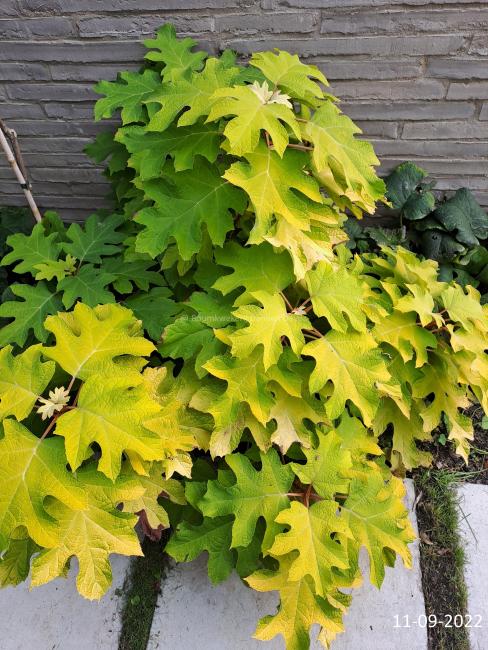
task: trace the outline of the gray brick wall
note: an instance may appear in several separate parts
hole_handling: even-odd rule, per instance
[[[119,69],[136,69],[144,52],[139,40],[153,33],[160,24],[171,20],[181,35],[192,35],[213,52],[229,46],[244,54],[277,46],[302,55],[322,69],[331,82],[332,91],[341,97],[343,109],[358,123],[375,146],[385,172],[405,159],[414,159],[438,179],[438,188],[448,190],[464,185],[470,187],[484,205],[488,207],[488,0],[219,0],[0,0],[0,115],[18,132],[40,206],[59,210],[64,217],[77,219],[103,204],[106,187],[99,170],[81,153],[84,146],[104,126],[92,122],[93,83],[101,78],[113,79]],[[0,156],[0,204],[23,204],[23,198],[4,160]]]

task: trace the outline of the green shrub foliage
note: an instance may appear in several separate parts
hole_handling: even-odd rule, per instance
[[[54,444],[76,481],[88,474],[100,498],[139,514],[147,530],[171,524],[173,532],[166,550],[178,560],[190,560],[207,550],[209,577],[216,583],[235,570],[254,590],[279,590],[281,607],[260,621],[255,637],[266,640],[282,633],[288,649],[309,648],[309,628],[317,622],[324,647],[343,629],[342,618],[351,597],[343,590],[359,585],[358,554],[363,545],[370,556],[370,578],[378,587],[397,553],[410,566],[409,543],[415,538],[403,502],[405,492],[400,475],[412,467],[430,464],[429,452],[419,446],[442,421],[459,453],[466,458],[473,429],[463,410],[474,400],[487,407],[487,312],[474,288],[439,280],[437,263],[422,260],[403,248],[383,248],[378,254],[353,255],[344,244],[346,209],[359,217],[384,198],[385,185],[375,174],[377,159],[370,144],[355,137],[360,131],[326,91],[327,81],[319,70],[282,51],[254,54],[243,67],[228,50],[216,59],[194,49],[192,39],[177,40],[172,27],[164,26],[148,44],[147,64],[140,73],[122,73],[116,83],[100,82],[96,118],[110,118],[120,108],[122,124],[115,134],[103,134],[90,149],[99,161],[109,156],[109,172],[120,209],[116,215],[91,217],[84,227],[37,226],[31,235],[14,235],[5,262],[39,280],[37,286],[13,290],[20,299],[4,304],[2,342],[23,345],[30,330],[17,314],[31,305],[33,335],[44,343],[8,359],[11,367],[25,368],[24,355],[34,353],[55,361],[68,376],[55,382],[57,388],[82,382],[78,398],[65,404],[47,435],[33,426],[23,433],[40,452]],[[11,566],[19,558],[18,540],[35,554],[48,546],[26,515],[13,521],[10,500],[0,500],[0,537]],[[104,310],[128,310],[116,304],[95,307],[98,302],[122,302],[134,311],[157,350],[147,340],[137,354],[105,328]],[[0,385],[6,445],[13,427],[29,428],[32,403],[50,387],[49,378],[30,387],[29,399],[19,407],[7,406],[12,382]],[[49,515],[53,538],[67,525],[66,509],[85,512],[55,492],[55,508],[36,501],[36,517]],[[120,422],[127,382],[116,373],[122,368],[137,378],[135,424],[128,439]],[[103,418],[120,423],[102,433],[76,413],[92,402]],[[83,340],[77,313],[101,315],[97,326],[107,337]],[[84,369],[85,345],[105,351],[92,371],[108,375],[100,387]],[[43,560],[34,559],[34,583],[55,575]],[[86,595],[100,595],[108,580],[79,588]],[[105,525],[128,553],[124,534],[108,520]],[[80,298],[85,304],[43,321],[47,312],[70,307]],[[73,551],[69,545],[56,565],[62,573]],[[149,369],[137,356],[152,354]],[[23,579],[29,567],[8,573]],[[136,321],[125,332],[136,337]],[[25,489],[38,497],[36,483]]]

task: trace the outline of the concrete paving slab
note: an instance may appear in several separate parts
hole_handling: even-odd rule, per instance
[[[459,487],[458,492],[460,499],[460,532],[464,542],[467,562],[465,572],[465,579],[468,591],[468,612],[472,618],[468,629],[470,640],[471,650],[486,650],[488,646],[488,485],[468,484]]]
[[[202,557],[190,563],[173,566],[163,582],[162,591],[154,617],[148,650],[195,650],[255,650],[259,649],[280,650],[285,646],[280,636],[265,644],[251,638],[257,622],[265,614],[275,612],[278,600],[276,593],[257,593],[248,588],[234,575],[227,581],[215,587],[209,582],[206,572],[206,557]],[[338,638],[333,646],[334,650],[427,650],[427,637],[425,628],[413,623],[425,614],[420,574],[419,550],[416,542],[412,547],[415,569],[411,571],[405,569],[399,560],[395,569],[388,569],[383,587],[380,592],[366,580],[362,587],[355,591],[353,603],[345,619],[346,633]],[[412,482],[408,481],[406,503],[411,511],[414,503],[414,491]],[[395,627],[395,614],[401,618],[408,615],[412,627]],[[362,556],[362,568],[367,570],[367,559]],[[317,643],[312,643],[312,649],[317,650],[322,647]],[[411,519],[416,523],[414,513]]]
[[[68,579],[58,579],[29,592],[28,583],[0,590],[0,650],[117,650],[121,624],[120,617],[121,598],[115,592],[123,586],[130,559],[120,556],[112,556],[113,584],[109,592],[99,601],[87,601],[76,592],[75,579],[77,567],[74,561]]]

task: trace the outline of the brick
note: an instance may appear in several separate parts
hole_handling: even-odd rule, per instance
[[[77,22],[79,31],[81,37],[100,38],[112,37],[135,38],[151,35],[168,19],[160,15],[151,15],[149,16],[125,17],[108,17],[82,18]],[[171,16],[171,21],[179,33],[195,33],[200,34],[213,31],[213,18],[187,15],[188,16]]]
[[[314,61],[315,65],[325,74],[328,79],[345,80],[353,79],[362,80],[368,79],[379,80],[383,80],[409,78],[416,78],[422,74],[422,65],[420,60],[409,59],[401,61],[382,61],[377,59],[361,60],[348,60],[331,58],[326,60]]]
[[[477,190],[488,191],[488,178],[485,176],[478,176],[470,175],[463,178],[461,185],[471,190]],[[455,179],[455,183],[453,185],[453,179],[443,178],[437,179],[436,189],[442,190],[457,189],[459,188],[460,184],[459,178]]]
[[[275,12],[271,14],[236,14],[221,16],[217,16],[215,20],[215,30],[218,34],[228,32],[236,36],[243,35],[258,35],[264,32],[277,33],[305,33],[314,31],[318,21],[318,14],[314,13],[279,13]]]
[[[50,80],[51,76],[49,70],[45,65],[39,64],[30,64],[28,65],[20,63],[6,63],[0,66],[0,81],[43,81]]]
[[[37,104],[17,104],[9,102],[0,104],[0,114],[2,119],[9,120],[12,118],[33,119],[45,119],[46,115],[41,106]]]
[[[331,92],[342,99],[370,99],[403,100],[441,99],[445,97],[446,91],[444,84],[438,80],[420,79],[419,80],[403,81],[372,81],[334,82],[331,87]]]
[[[486,56],[488,55],[488,39],[485,33],[474,37],[471,43],[469,50],[469,54],[473,54],[477,55]]]
[[[91,138],[56,138],[52,137],[48,138],[40,137],[24,137],[22,140],[22,152],[28,152],[56,154],[65,153],[81,153],[86,145],[93,141]]]
[[[488,81],[484,82],[458,83],[450,83],[447,98],[450,99],[488,99]],[[488,62],[486,64],[488,68]]]
[[[488,120],[488,102],[485,102],[482,106],[479,117],[480,120]]]
[[[174,0],[133,0],[17,0],[16,4],[24,14],[66,14],[90,12],[105,13],[114,13],[135,12],[139,14],[146,11],[168,11],[185,9],[189,10],[220,9],[228,8],[233,10],[253,3],[245,0]]]
[[[404,160],[415,157],[425,158],[430,157],[440,158],[445,157],[449,159],[458,158],[468,155],[472,158],[479,158],[486,159],[487,143],[471,142],[467,145],[465,142],[447,141],[417,140],[399,140],[377,139],[373,138],[370,140],[373,145],[378,156],[391,156],[400,157]]]
[[[73,36],[75,32],[73,24],[69,19],[61,17],[47,17],[45,18],[23,18],[22,20],[8,19],[4,19],[0,20],[0,33],[3,39],[45,38],[56,38]]]
[[[74,154],[50,152],[46,153],[23,152],[23,157],[27,166],[32,174],[36,168],[72,168],[77,171],[82,168],[102,169],[103,166],[98,167],[83,153]]]
[[[95,82],[103,79],[110,80],[114,80],[121,69],[121,64],[87,64],[83,65],[71,64],[51,64],[50,69],[51,76],[54,81],[87,82]],[[123,70],[128,70],[137,71],[140,67],[139,61],[132,64],[123,66]]]
[[[430,77],[437,77],[441,78],[466,80],[471,79],[488,79],[488,64],[487,60],[468,58],[461,59],[453,57],[447,58],[435,58],[429,59],[427,64],[426,75]]]
[[[425,6],[426,0],[275,0],[275,7],[314,8],[318,6],[323,9],[336,8],[343,9],[349,7],[362,7],[366,8],[375,7],[400,5],[415,6]],[[461,4],[473,4],[473,0],[430,0],[429,4],[436,5]]]
[[[103,123],[95,123],[91,121],[83,122],[65,121],[50,119],[45,120],[25,121],[9,120],[9,126],[15,129],[19,137],[30,136],[48,136],[59,137],[63,136],[74,137],[93,137],[98,133],[107,129],[107,125]]]
[[[87,103],[52,102],[54,103],[45,103],[44,108],[48,117],[52,118],[72,120],[94,120],[93,112],[94,106],[93,102]]]
[[[461,139],[488,140],[488,124],[480,124],[479,122],[455,121],[443,122],[439,120],[434,122],[418,122],[405,124],[402,135],[403,138],[412,139],[421,139],[450,140]]]
[[[484,29],[488,28],[488,9],[465,9],[461,11],[457,8],[450,9],[445,7],[440,11],[413,11],[409,8],[404,10],[386,11],[370,11],[366,12],[354,11],[345,11],[333,16],[326,15],[322,22],[320,30],[322,34],[366,34],[370,33],[381,34],[417,34],[421,32],[450,33]]]
[[[304,40],[297,39],[247,40],[234,40],[226,41],[226,46],[245,54],[257,51],[269,50],[276,47],[287,50],[293,53],[299,53],[304,57],[318,57],[326,55],[385,55],[392,56],[405,55],[409,56],[453,54],[461,50],[466,46],[468,39],[461,35],[436,35],[432,36],[406,36],[396,37],[378,36],[360,37],[352,39],[348,37],[343,38],[335,37]]]
[[[107,181],[102,174],[101,170],[97,168],[89,169],[88,168],[82,169],[67,168],[63,169],[47,167],[32,170],[31,177],[33,181],[41,182],[51,182],[87,183],[107,184]]]
[[[34,99],[40,101],[85,101],[98,98],[91,85],[60,83],[48,83],[40,84],[34,83],[20,85],[21,84],[10,85],[8,89],[9,95],[13,99]]]
[[[390,138],[397,138],[399,128],[397,123],[390,122],[370,121],[365,121],[363,122],[355,122],[362,130],[365,136],[374,136]]]
[[[17,17],[19,14],[19,10],[17,0],[3,0],[0,4],[0,18],[11,17]]]
[[[128,62],[141,61],[146,50],[140,41],[129,42],[96,42],[86,43],[70,42],[66,43],[36,42],[28,42],[4,41],[0,48],[0,61],[47,62],[75,63],[79,64],[98,62],[105,63],[109,61],[114,63],[119,62]]]
[[[470,174],[488,174],[488,160],[473,160],[432,159],[427,158],[421,159],[416,158],[415,163],[426,170],[429,174],[436,175],[451,175],[464,176]],[[382,158],[380,168],[381,175],[388,173],[394,168],[405,161],[404,157],[396,158]]]
[[[343,102],[340,108],[353,119],[362,120],[419,120],[469,118],[473,116],[475,111],[474,105],[466,102],[412,102],[408,103],[394,102],[390,103],[382,102],[359,103]]]

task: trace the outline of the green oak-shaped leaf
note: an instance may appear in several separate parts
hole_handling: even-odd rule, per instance
[[[320,339],[307,343],[304,347],[302,353],[313,357],[316,361],[316,366],[310,378],[310,389],[312,393],[319,391],[330,381],[333,385],[333,391],[326,403],[326,409],[331,420],[339,417],[343,411],[347,401],[350,401],[361,411],[365,424],[370,425],[378,407],[380,396],[377,386],[378,383],[388,383],[391,378],[381,353],[378,349],[376,342],[370,334],[350,332],[345,334],[332,330]]]
[[[149,290],[149,285],[165,286],[165,281],[163,275],[154,270],[154,261],[144,259],[127,261],[120,255],[115,257],[111,257],[103,261],[102,269],[105,273],[115,277],[111,282],[115,290],[121,294],[128,294],[135,293],[135,287],[145,292]]]
[[[332,535],[339,533],[352,537],[343,518],[338,515],[338,509],[336,501],[322,501],[315,503],[308,507],[298,501],[294,501],[289,508],[280,512],[276,518],[276,522],[289,528],[287,532],[277,534],[269,553],[274,556],[284,556],[297,550],[297,555],[290,565],[288,577],[291,582],[299,581],[307,576],[311,577],[314,583],[316,593],[325,598],[330,590],[334,588],[334,580],[331,568],[347,569],[349,565],[347,553],[343,546],[332,539]]]
[[[293,472],[289,466],[282,465],[276,451],[271,449],[265,454],[261,453],[260,457],[262,465],[260,470],[256,470],[249,459],[241,454],[232,454],[226,457],[226,461],[236,477],[236,483],[230,486],[224,485],[217,480],[208,482],[207,492],[198,505],[205,516],[216,517],[231,515],[235,517],[232,528],[232,548],[249,545],[252,541],[258,520],[262,516],[267,523],[263,541],[263,550],[269,549],[275,536],[282,529],[275,522],[276,517],[281,510],[288,508],[290,502],[287,494],[293,481]]]
[[[267,79],[284,92],[294,99],[300,100],[313,106],[317,103],[317,98],[323,99],[324,93],[317,81],[328,87],[329,83],[321,71],[315,66],[302,63],[297,55],[292,55],[285,51],[278,50],[275,52],[261,52],[252,54],[250,65],[260,69]]]
[[[146,110],[143,101],[161,87],[160,75],[155,71],[145,69],[143,73],[131,72],[126,71],[119,74],[119,78],[116,82],[101,81],[95,87],[96,93],[106,96],[96,102],[94,113],[96,121],[106,118],[110,118],[117,109],[121,109],[122,124],[144,121],[146,114]]]
[[[333,430],[326,433],[318,429],[317,434],[319,443],[316,448],[303,450],[306,460],[306,464],[293,463],[291,467],[302,483],[313,486],[317,493],[325,499],[332,499],[336,493],[344,494],[348,492],[352,467],[351,454],[344,446],[342,438]]]
[[[159,413],[159,404],[148,395],[141,376],[127,373],[121,376],[108,378],[103,375],[91,375],[81,387],[76,407],[61,415],[57,420],[54,433],[65,438],[66,455],[72,469],[76,470],[87,457],[90,445],[96,441],[102,451],[97,468],[113,481],[118,475],[121,468],[122,454],[126,454],[135,470],[139,469],[141,460],[161,460],[164,456],[161,438],[144,427],[143,422]]]
[[[141,320],[144,328],[152,340],[159,341],[164,329],[181,310],[181,307],[172,298],[172,293],[167,287],[153,287],[148,292],[132,294],[124,301],[126,306],[134,312],[135,316]]]
[[[349,324],[356,330],[362,332],[366,332],[366,317],[361,308],[365,301],[365,288],[360,279],[345,268],[335,268],[327,262],[319,262],[316,267],[308,272],[305,277],[315,315],[327,318],[332,328],[341,332],[346,332]]]
[[[21,424],[11,419],[6,419],[3,423],[4,436],[0,441],[0,453],[2,460],[0,468],[0,477],[2,488],[0,495],[0,547],[5,549],[12,534],[17,528],[23,526],[34,541],[41,546],[49,546],[56,538],[57,530],[56,523],[45,509],[45,498],[53,497],[73,510],[85,508],[86,504],[86,497],[82,488],[74,477],[66,468],[66,458],[62,441],[54,438],[42,440],[36,437]]]
[[[195,52],[191,51],[196,43],[192,38],[177,39],[175,29],[171,24],[166,24],[157,30],[155,39],[149,39],[143,42],[148,49],[155,49],[146,54],[145,58],[154,62],[163,63],[162,75],[164,81],[175,81],[188,75],[191,71],[200,69],[207,55],[206,53],[201,51]]]
[[[30,234],[28,235],[21,233],[10,235],[7,239],[7,245],[13,249],[2,258],[1,263],[2,266],[12,265],[17,262],[13,269],[14,272],[19,274],[26,273],[31,273],[34,277],[38,271],[37,265],[51,261],[56,261],[62,248],[58,242],[58,235],[54,233],[47,235],[43,225],[40,223],[35,225]]]
[[[55,364],[51,361],[41,362],[41,345],[31,346],[31,347],[16,356],[12,355],[12,346],[6,346],[0,350],[0,421],[9,416],[13,416],[19,421],[28,417],[38,398],[43,392],[49,383],[55,371]]]
[[[177,529],[165,548],[167,553],[179,562],[195,560],[203,551],[208,551],[208,574],[212,584],[217,584],[228,578],[235,565],[235,552],[230,548],[231,542],[232,524],[233,520],[231,516],[210,518],[205,517],[200,525],[194,525],[185,521],[178,525]]]
[[[229,336],[232,346],[232,354],[239,358],[245,358],[258,346],[263,346],[263,362],[265,370],[277,363],[283,350],[282,338],[286,337],[294,353],[299,355],[306,341],[301,330],[313,328],[307,316],[291,312],[288,312],[283,298],[278,294],[270,294],[264,291],[255,291],[250,295],[261,304],[262,308],[256,305],[242,305],[232,313],[238,318],[247,322],[247,326],[237,330]]]
[[[34,286],[19,284],[10,285],[11,292],[22,300],[7,301],[0,305],[0,317],[13,320],[0,329],[0,347],[10,343],[17,343],[20,347],[25,344],[31,328],[37,340],[45,342],[48,336],[44,323],[47,316],[54,314],[63,307],[58,293],[53,293],[45,282],[41,281]]]
[[[357,478],[352,479],[349,495],[342,508],[342,514],[354,537],[359,545],[366,547],[370,558],[370,579],[373,584],[380,587],[383,581],[385,570],[385,560],[384,549],[390,549],[399,555],[408,569],[412,566],[411,554],[407,547],[416,537],[408,517],[408,513],[402,501],[405,494],[405,488],[401,480],[393,476],[386,483],[379,467],[376,471],[368,471],[367,478],[363,479]]]
[[[68,276],[61,280],[58,284],[58,290],[63,292],[62,299],[63,304],[66,309],[70,309],[78,299],[90,307],[95,307],[96,305],[116,302],[112,292],[106,289],[107,285],[116,280],[117,276],[106,271],[106,267],[97,268],[92,264],[83,264],[76,274]]]
[[[228,233],[233,227],[233,218],[232,211],[239,213],[245,208],[245,195],[221,177],[218,169],[202,159],[195,163],[193,170],[176,173],[171,177],[175,188],[170,190],[166,184],[155,180],[147,182],[144,187],[146,195],[157,203],[154,207],[145,208],[136,215],[135,221],[145,226],[136,238],[136,251],[150,254],[153,258],[164,251],[172,240],[176,241],[181,257],[185,260],[191,259],[192,255],[201,249],[203,238],[202,230],[205,227],[213,243],[218,246],[222,246]]]
[[[8,547],[0,560],[0,587],[17,585],[26,580],[30,572],[32,556],[41,549],[26,533],[18,532],[23,530],[21,529],[13,533]]]
[[[155,346],[141,336],[140,322],[135,319],[131,311],[119,305],[109,304],[91,308],[78,302],[71,312],[62,312],[45,320],[45,329],[55,335],[55,345],[43,349],[44,356],[54,360],[69,374],[84,380],[94,374],[114,375],[124,373],[128,366],[139,368],[147,363],[142,357],[151,354]]]
[[[81,226],[75,223],[71,224],[66,233],[68,242],[62,244],[64,251],[69,254],[78,259],[80,264],[84,262],[101,263],[102,257],[114,255],[121,251],[121,244],[127,235],[116,230],[125,220],[124,215],[118,214],[113,214],[107,217],[102,218],[96,214],[92,214]]]
[[[221,275],[212,286],[226,295],[238,288],[244,288],[248,293],[261,290],[270,293],[278,292],[286,288],[293,281],[293,267],[289,255],[285,252],[278,252],[273,247],[266,243],[255,246],[243,247],[234,242],[229,242],[220,250],[216,250],[215,254],[217,262],[223,266],[232,268],[233,272],[227,275]]]
[[[164,85],[145,101],[161,104],[161,109],[152,115],[147,128],[148,132],[162,132],[169,127],[178,115],[177,126],[181,127],[193,125],[198,119],[209,114],[210,110],[216,99],[214,95],[215,91],[229,86],[236,77],[239,71],[237,67],[228,67],[225,61],[209,57],[202,72],[193,74],[190,78],[182,78],[172,83]],[[182,109],[187,109],[181,115]]]
[[[281,159],[289,141],[289,137],[286,125],[300,141],[300,129],[290,104],[286,104],[275,102],[265,102],[253,86],[235,86],[231,88],[221,88],[215,91],[213,98],[214,102],[206,122],[211,122],[227,116],[234,116],[227,124],[224,130],[224,134],[229,142],[229,153],[240,156],[253,152],[257,148],[262,130],[266,131],[271,138],[277,154]]]

